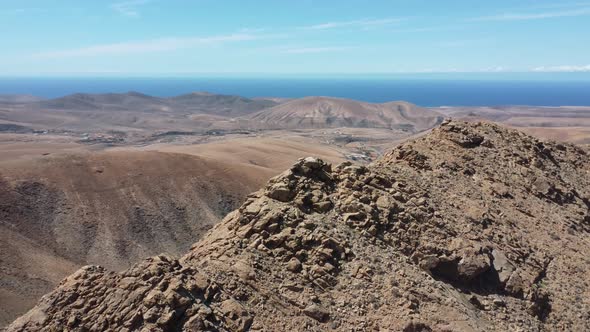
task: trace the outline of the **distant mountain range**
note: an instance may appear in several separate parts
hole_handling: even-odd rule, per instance
[[[41,100],[29,97],[12,96],[9,103],[0,104],[0,123],[17,125],[37,130],[47,129],[90,132],[103,131],[152,131],[156,130],[201,131],[215,129],[309,129],[347,127],[358,128],[383,128],[415,132],[431,128],[442,121],[442,116],[436,111],[418,107],[406,102],[395,102],[376,104],[344,99],[325,97],[311,97],[296,99],[259,98],[253,99],[231,95],[221,95],[199,92],[168,98],[155,97],[135,92],[129,92],[122,94],[74,94],[55,99]]]
[[[35,106],[48,109],[73,110],[79,111],[86,110],[96,110],[115,111],[119,110],[149,112],[158,112],[162,111],[175,112],[203,113],[207,114],[227,116],[231,117],[244,115],[277,105],[275,101],[265,100],[255,100],[233,95],[217,95],[204,92],[197,92],[169,98],[155,97],[136,92],[130,92],[121,94],[114,93],[102,94],[74,94],[54,99],[38,101]]]
[[[12,94],[8,95],[0,95],[0,103],[22,103],[38,101],[43,100],[43,98],[38,97],[30,95],[15,95]]]

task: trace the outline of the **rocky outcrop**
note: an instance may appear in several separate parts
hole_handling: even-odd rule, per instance
[[[590,157],[577,146],[545,142],[489,123],[446,122],[426,136],[400,146],[367,167],[346,163],[333,167],[315,158],[302,159],[286,172],[270,180],[265,188],[249,196],[241,208],[231,213],[179,260],[164,256],[153,257],[127,271],[115,274],[98,267],[85,267],[62,282],[55,291],[45,296],[36,307],[11,325],[9,331],[59,330],[63,327],[75,331],[129,330],[148,331],[247,331],[270,330],[321,331],[332,330],[453,331],[545,331],[585,331],[590,329],[590,269],[588,236],[590,232]]]

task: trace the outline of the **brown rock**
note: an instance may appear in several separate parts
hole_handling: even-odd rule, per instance
[[[327,321],[329,318],[329,312],[320,306],[316,304],[312,304],[308,306],[303,310],[304,314],[318,321],[323,322]]]
[[[300,261],[295,257],[292,257],[287,264],[287,270],[296,273],[300,272],[302,268],[302,265]]]
[[[391,202],[389,197],[387,196],[381,196],[377,199],[376,203],[379,208],[383,209],[387,209],[391,206]]]
[[[269,188],[267,193],[268,197],[282,202],[286,202],[292,199],[294,195],[290,188],[285,184],[281,183],[277,183]]]
[[[459,261],[457,270],[460,278],[467,280],[471,280],[477,277],[482,273],[488,270],[491,267],[489,255],[485,254],[469,254],[464,257]]]
[[[499,250],[492,250],[493,260],[493,266],[498,274],[499,280],[502,284],[506,284],[510,277],[514,271],[514,267],[512,263],[510,263],[505,255]]]

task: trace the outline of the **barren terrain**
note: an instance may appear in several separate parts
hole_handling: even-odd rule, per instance
[[[61,279],[83,265],[98,264],[115,271],[124,270],[145,257],[162,253],[177,258],[223,217],[242,203],[248,194],[302,157],[315,156],[336,164],[347,160],[362,165],[375,160],[399,144],[425,135],[446,116],[474,121],[483,120],[499,122],[542,138],[565,142],[590,143],[590,108],[576,107],[549,108],[515,107],[436,108],[431,110],[402,102],[374,104],[334,98],[318,97],[289,100],[272,98],[253,99],[197,93],[171,98],[158,98],[136,93],[95,95],[79,94],[51,100],[44,100],[30,96],[4,96],[0,101],[0,259],[0,326],[8,323],[31,307],[41,296],[55,287]]]
[[[125,268],[145,257],[163,252],[176,256],[188,250],[189,246],[226,214],[240,205],[245,196],[292,162],[307,155],[321,155],[335,162],[344,160],[344,155],[337,150],[277,140],[255,140],[223,144],[202,145],[204,149],[193,146],[165,146],[145,150],[125,149],[102,152],[71,152],[70,147],[61,150],[56,146],[38,146],[37,150],[21,149],[21,157],[9,161],[10,156],[0,163],[0,226],[2,237],[0,241],[2,268],[0,272],[0,320],[6,324],[32,306],[39,297],[49,291],[64,277],[83,264],[98,264],[116,270]],[[51,154],[33,158],[40,151],[55,151]]]
[[[228,331],[349,331],[351,327],[360,330],[419,331],[585,331],[590,329],[589,311],[590,265],[586,253],[590,250],[587,238],[590,228],[589,155],[576,145],[543,141],[495,124],[449,121],[420,138],[404,143],[366,167],[348,162],[334,166],[312,157],[302,159],[248,198],[242,206],[225,217],[180,259],[165,254],[149,258],[118,274],[98,266],[85,266],[70,276],[26,314],[7,327],[9,331],[52,331],[66,327],[71,330]]]

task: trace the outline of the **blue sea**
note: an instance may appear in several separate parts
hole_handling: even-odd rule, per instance
[[[423,106],[433,107],[440,106],[475,106],[482,105],[491,106],[514,105],[549,106],[590,106],[590,80],[553,80],[459,79],[436,79],[346,78],[233,78],[216,77],[214,78],[0,78],[0,94],[28,94],[46,98],[53,98],[75,93],[120,93],[135,91],[155,96],[166,97],[199,91],[223,94],[233,94],[248,97],[280,97],[291,98],[309,96],[327,96],[348,98],[370,102],[384,102],[398,100],[404,100]]]

